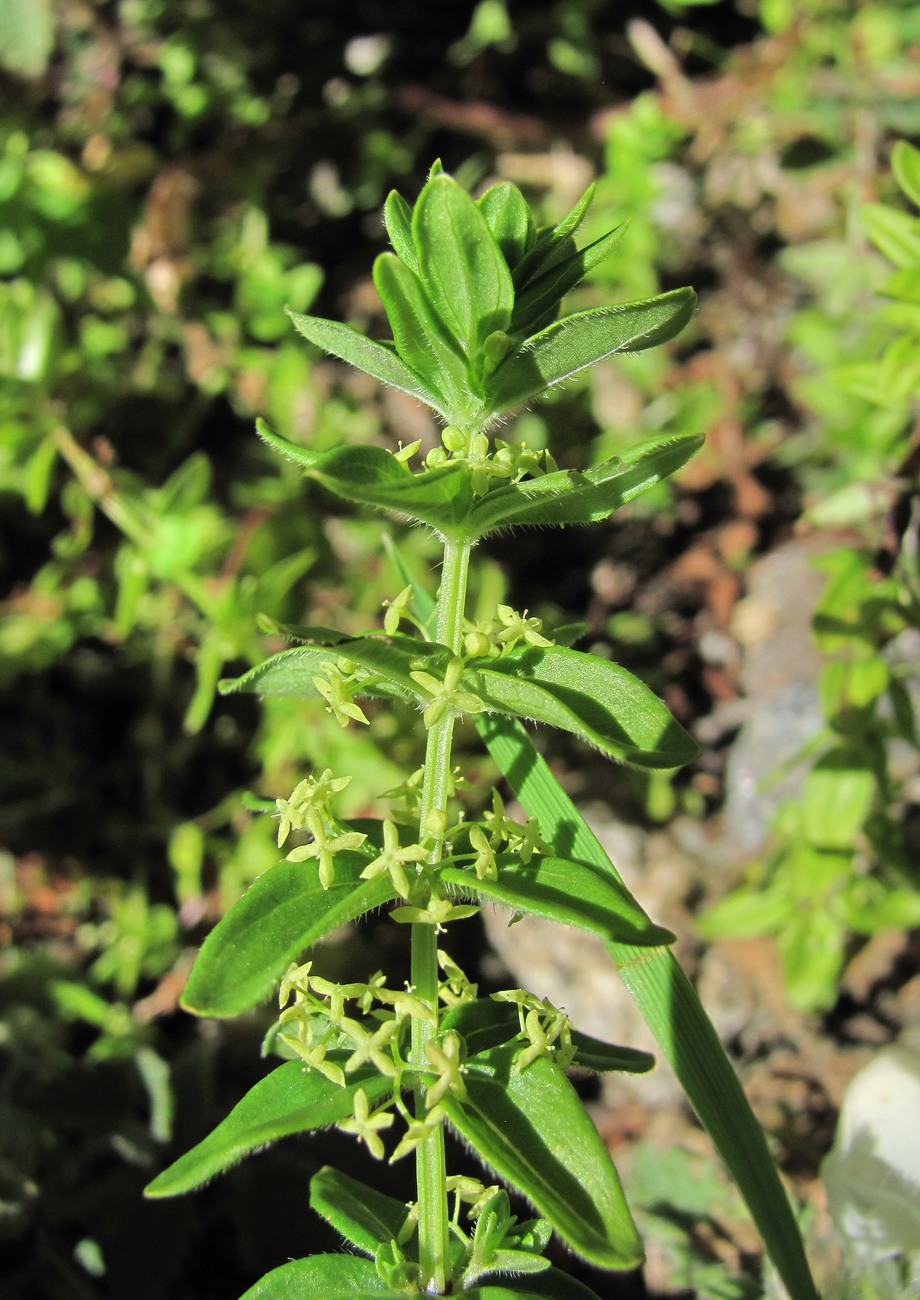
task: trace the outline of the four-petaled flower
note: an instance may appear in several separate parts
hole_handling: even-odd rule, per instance
[[[363,1090],[359,1088],[354,1095],[354,1111],[352,1117],[339,1122],[337,1127],[343,1131],[353,1133],[366,1144],[371,1154],[378,1159],[383,1159],[384,1147],[379,1131],[389,1128],[394,1123],[394,1116],[385,1108],[371,1114],[368,1100]]]
[[[530,816],[526,823],[508,822],[507,827],[509,834],[509,848],[518,855],[521,862],[525,865],[529,863],[534,853],[544,853],[548,851],[549,847],[542,839],[539,833],[539,825],[536,816]]]
[[[354,1050],[343,1066],[348,1074],[370,1061],[382,1075],[395,1079],[397,1072],[390,1045],[391,1041],[399,1031],[399,1022],[394,1018],[388,1018],[371,1034],[357,1021],[345,1018],[338,1023],[338,1029],[354,1043]]]
[[[478,696],[468,691],[457,688],[464,669],[464,660],[459,657],[454,657],[447,666],[443,680],[439,680],[426,671],[411,671],[410,676],[431,698],[423,716],[424,726],[429,729],[440,720],[448,709],[455,713],[475,713],[484,711],[487,707],[484,701]]]
[[[316,857],[319,862],[319,882],[324,890],[329,888],[334,879],[334,855],[340,851],[353,850],[360,848],[366,838],[365,833],[351,832],[331,837],[328,836],[321,816],[311,812],[307,817],[307,825],[314,837],[313,842],[307,845],[296,848],[287,855],[287,860],[291,862],[300,862]]]
[[[553,642],[543,636],[540,631],[543,622],[537,617],[527,617],[528,610],[524,610],[522,614],[514,610],[511,606],[500,604],[496,610],[503,627],[498,633],[497,639],[505,649],[511,650],[520,640],[534,647],[543,648],[551,646]]]
[[[425,1053],[431,1065],[438,1076],[437,1080],[426,1088],[426,1106],[429,1110],[437,1105],[448,1091],[452,1091],[460,1101],[466,1100],[467,1093],[462,1074],[463,1068],[460,1056],[461,1048],[461,1038],[455,1030],[447,1030],[439,1042],[430,1039],[425,1045]]]
[[[327,662],[322,664],[324,675],[312,678],[313,684],[317,691],[327,702],[327,712],[331,713],[343,728],[352,720],[369,725],[369,721],[360,706],[355,703],[353,697],[355,683],[345,676],[334,663]]]
[[[418,843],[403,847],[399,846],[399,832],[393,820],[385,819],[383,823],[384,844],[382,852],[361,871],[361,879],[370,879],[387,871],[397,893],[404,899],[408,899],[410,892],[410,884],[405,869],[405,864],[423,862],[427,856],[426,850]]]
[[[405,1133],[390,1157],[389,1163],[394,1163],[416,1148],[419,1143],[427,1139],[443,1121],[445,1113],[441,1107],[434,1107],[428,1111],[424,1120],[410,1119]]]
[[[531,1009],[524,1018],[524,1032],[530,1044],[515,1056],[515,1070],[522,1071],[541,1055],[551,1055],[562,1068],[571,1064],[576,1054],[571,1037],[571,1023],[565,1013],[544,1002],[542,1009]]]
[[[390,635],[397,633],[400,622],[407,613],[408,606],[413,594],[412,586],[408,585],[391,601],[385,601],[386,612],[384,618],[384,629]]]
[[[481,827],[475,825],[470,831],[470,843],[477,855],[473,865],[478,880],[496,880],[498,876],[498,869],[493,848]]]
[[[350,776],[334,778],[331,769],[326,768],[318,779],[314,776],[305,779],[298,784],[288,799],[276,798],[276,814],[280,819],[278,835],[278,848],[282,847],[292,829],[302,830],[307,814],[313,810],[325,811],[332,797],[348,786],[351,780]]]
[[[433,893],[426,907],[404,906],[397,907],[389,914],[393,920],[403,923],[417,923],[434,925],[439,932],[449,921],[461,919],[475,915],[479,910],[479,906],[467,904],[456,904]]]

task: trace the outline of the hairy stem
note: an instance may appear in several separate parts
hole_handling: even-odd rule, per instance
[[[419,1213],[419,1243],[422,1284],[432,1294],[444,1294],[449,1266],[448,1204],[445,1186],[446,1174],[443,1131],[439,1126],[416,1150],[416,1167]],[[459,655],[461,649],[470,546],[446,541],[436,615],[436,639]],[[447,812],[454,716],[449,708],[428,733],[421,803],[421,834],[425,834],[431,813]],[[412,930],[411,979],[415,995],[434,1011],[437,1020],[438,1002],[437,929],[431,924],[414,924]],[[416,1069],[428,1068],[425,1044],[437,1035],[437,1026],[417,1018],[412,1025],[411,1060]],[[444,842],[438,834],[427,859],[431,866],[439,861]],[[426,1111],[421,1087],[416,1095],[416,1113],[421,1119]]]

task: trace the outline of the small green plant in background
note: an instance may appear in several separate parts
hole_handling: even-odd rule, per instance
[[[827,580],[813,617],[814,640],[827,658],[817,686],[826,722],[798,761],[808,762],[801,799],[786,801],[778,814],[775,839],[764,861],[754,865],[749,879],[701,918],[699,929],[706,938],[766,934],[777,935],[790,1002],[802,1010],[829,1010],[837,1000],[842,972],[854,938],[920,925],[920,884],[910,840],[912,792],[920,741],[912,682],[916,683],[916,637],[920,629],[920,576],[913,502],[920,459],[913,414],[920,391],[920,219],[887,203],[864,204],[860,216],[871,241],[897,268],[882,285],[887,301],[876,309],[868,336],[870,355],[833,368],[825,381],[828,388],[867,406],[879,436],[870,461],[868,443],[850,479],[809,512],[815,526],[860,528],[876,545],[836,547],[819,559]],[[920,151],[902,140],[892,150],[893,173],[904,195],[920,208]],[[901,462],[891,474],[891,458],[900,444]]]
[[[738,1184],[793,1298],[816,1296],[793,1217],[764,1140],[704,1011],[668,947],[673,937],[649,920],[533,746],[520,720],[552,725],[591,743],[609,757],[648,769],[670,769],[693,758],[696,746],[647,687],[613,662],[554,642],[535,618],[504,603],[474,622],[465,618],[471,552],[480,539],[521,525],[591,524],[679,469],[701,444],[695,436],[657,440],[582,472],[558,470],[550,457],[492,433],[509,412],[607,356],[650,347],[674,336],[692,315],[696,296],[687,289],[558,318],[561,299],[612,246],[616,231],[579,250],[574,238],[591,198],[590,189],[560,224],[539,230],[519,189],[500,182],[475,201],[436,164],[414,208],[393,192],[384,213],[393,251],[377,258],[374,275],[394,340],[375,341],[343,324],[291,312],[295,326],[309,341],[430,406],[445,423],[440,444],[413,469],[419,447],[345,446],[315,453],[259,426],[263,439],[336,497],[428,526],[443,547],[437,596],[394,550],[402,588],[387,604],[383,626],[353,637],[322,627],[280,627],[296,644],[222,688],[314,699],[345,726],[366,724],[369,711],[408,704],[421,712],[426,735],[424,764],[391,793],[392,813],[382,820],[346,820],[338,810],[350,777],[340,770],[318,769],[275,805],[279,847],[302,840],[258,880],[208,935],[184,991],[184,1006],[201,1015],[238,1015],[279,989],[280,1014],[265,1047],[287,1059],[256,1084],[212,1133],[152,1181],[149,1196],[184,1194],[276,1138],[334,1125],[356,1136],[376,1159],[414,1157],[418,1198],[409,1206],[328,1168],[311,1180],[311,1204],[360,1253],[319,1255],[281,1265],[246,1292],[251,1298],[465,1293],[486,1300],[531,1296],[574,1300],[592,1293],[553,1267],[543,1253],[553,1230],[581,1257],[612,1271],[636,1267],[643,1252],[615,1167],[566,1075],[567,1068],[644,1072],[653,1058],[581,1035],[563,1012],[523,988],[484,998],[452,957],[445,935],[487,901],[599,933]],[[337,927],[383,907],[411,930],[411,980],[392,988],[381,973],[359,972],[344,985],[323,978],[318,942]],[[481,817],[465,811],[452,755],[455,726],[470,716],[524,811],[513,818],[498,791]],[[460,1135],[494,1177],[524,1193],[539,1217],[520,1222],[498,1184],[446,1166],[445,1127]]]

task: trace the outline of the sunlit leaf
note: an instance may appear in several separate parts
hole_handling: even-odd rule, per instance
[[[530,335],[544,328],[555,319],[562,298],[583,279],[592,268],[600,263],[620,240],[625,230],[625,225],[609,232],[591,244],[563,259],[528,284],[527,288],[517,295],[510,328],[512,333]]]
[[[650,689],[620,665],[590,654],[557,646],[546,648],[518,648],[494,660],[473,660],[462,677],[464,686],[480,696],[490,707],[518,717],[548,724],[580,736],[612,757],[641,767],[672,768],[693,760],[699,748]]]
[[[703,437],[695,435],[685,435],[635,447],[595,468],[584,471],[556,471],[537,478],[493,489],[473,506],[469,527],[470,536],[482,536],[497,528],[518,525],[555,525],[596,522],[607,518],[617,509],[679,469],[702,445]]]
[[[345,324],[302,314],[286,309],[297,331],[316,346],[363,371],[385,384],[396,388],[414,397],[438,411],[447,418],[447,414],[436,395],[428,391],[423,382],[391,348],[370,339]]]
[[[530,913],[596,933],[609,942],[618,941],[640,945],[654,945],[673,942],[674,936],[668,931],[652,923],[630,894],[597,867],[554,856],[536,856],[526,866],[513,854],[498,854],[496,858],[498,877],[494,880],[479,880],[472,871],[454,867],[442,867],[438,874],[447,884],[473,896],[505,905],[519,912]]]
[[[372,1261],[346,1255],[317,1255],[304,1259],[291,1261],[272,1271],[247,1291],[241,1300],[321,1300],[377,1300],[380,1295],[395,1295],[379,1277]],[[516,1278],[509,1284],[485,1284],[462,1292],[466,1300],[599,1300],[596,1294],[580,1283],[555,1269],[550,1269],[535,1278]]]
[[[520,404],[611,355],[646,349],[670,339],[686,325],[695,310],[696,296],[692,290],[684,288],[650,299],[577,313],[554,323],[531,338],[498,366],[489,379],[487,390],[488,405],[494,413],[500,413]]]
[[[627,988],[677,1076],[745,1200],[768,1251],[793,1300],[818,1300],[797,1223],[765,1140],[717,1034],[696,993],[670,949],[663,947],[644,950],[639,961],[634,947],[614,943],[607,948]],[[611,860],[518,723],[490,715],[474,719],[494,758],[528,815],[539,816],[542,836],[550,842],[564,843],[567,851],[580,860],[593,863],[622,882]]]
[[[474,412],[481,402],[477,400],[477,383],[471,368],[428,299],[421,281],[394,253],[381,253],[374,263],[373,278],[390,323],[398,353],[423,381],[427,389],[439,397],[442,408],[457,418],[461,412]]]
[[[386,873],[369,880],[360,880],[360,873],[367,864],[367,857],[345,850],[335,855],[335,880],[326,890],[320,886],[316,862],[281,863],[262,874],[206,937],[182,995],[182,1006],[200,1015],[229,1016],[245,1011],[270,995],[290,963],[334,929],[360,917],[397,897]]]
[[[397,191],[393,190],[388,196],[383,209],[384,223],[392,246],[399,257],[411,271],[418,273],[418,258],[412,239],[411,223],[412,219],[412,208]]]
[[[462,1036],[472,1056],[509,1043],[517,1037],[519,1029],[519,1015],[517,1007],[512,1003],[486,998],[463,1003],[445,1012],[441,1021],[441,1030],[456,1029]],[[573,1029],[571,1035],[576,1054],[573,1065],[600,1073],[612,1072],[644,1073],[653,1068],[655,1061],[650,1053],[614,1044],[609,1044]]]
[[[864,758],[850,747],[840,746],[820,758],[807,774],[802,807],[804,833],[810,843],[825,849],[851,850],[867,816],[878,787],[876,777]]]
[[[860,215],[863,226],[871,241],[882,253],[899,267],[908,268],[915,266],[920,262],[920,220],[900,210],[879,203],[862,204]]]
[[[341,447],[324,454],[309,470],[310,475],[335,495],[350,501],[397,513],[447,533],[461,532],[472,507],[473,499],[470,472],[465,464],[456,461],[415,475],[387,451],[378,447]]]
[[[508,329],[513,302],[513,288],[508,267],[483,215],[468,194],[450,176],[438,175],[427,183],[416,204],[413,216],[413,242],[418,251],[420,274],[435,308],[469,356],[475,355],[488,335],[495,331]]]
[[[356,695],[399,696],[414,700],[424,699],[424,694],[410,674],[420,668],[442,679],[452,655],[447,648],[399,634],[342,639],[333,633],[334,642],[305,646],[280,652],[235,680],[221,682],[220,689],[223,694],[249,690],[263,696],[317,697],[319,693],[313,680],[327,662],[334,662],[341,656],[368,672],[355,690]],[[303,633],[322,636],[324,629],[299,629]]]
[[[477,203],[509,267],[513,269],[527,252],[534,240],[536,232],[530,209],[519,188],[507,182],[499,182],[491,187],[478,199]]]
[[[407,1217],[407,1208],[405,1203],[361,1183],[327,1166],[314,1175],[310,1182],[310,1205],[351,1244],[372,1257],[378,1247],[396,1239]]]
[[[573,236],[581,224],[593,199],[596,186],[592,183],[569,212],[555,227],[544,228],[539,231],[534,245],[527,257],[515,267],[514,280],[516,292],[520,292],[534,280],[543,275],[558,262],[570,256],[576,251]]]
[[[642,1260],[642,1249],[615,1168],[607,1150],[564,1072],[543,1055],[522,1071],[513,1069],[514,1049],[501,1047],[468,1058],[464,1080],[467,1096],[463,1102],[451,1091],[441,1101],[451,1123],[495,1172],[521,1191],[575,1252],[606,1269],[632,1268]]]
[[[256,1084],[209,1135],[157,1176],[145,1189],[145,1195],[156,1198],[183,1194],[200,1186],[247,1155],[283,1137],[330,1126],[353,1114],[355,1093],[361,1088],[371,1105],[392,1089],[392,1081],[370,1067],[358,1069],[349,1075],[346,1086],[340,1086],[296,1060],[282,1065]]]

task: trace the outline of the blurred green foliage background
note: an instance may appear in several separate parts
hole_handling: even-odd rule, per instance
[[[0,1286],[3,1299],[230,1297],[297,1246],[305,1168],[302,1152],[281,1152],[188,1207],[143,1204],[138,1193],[168,1144],[188,1145],[247,1077],[254,1026],[217,1031],[174,1014],[179,987],[201,933],[275,856],[272,825],[244,809],[240,791],[283,796],[314,763],[352,773],[349,813],[367,810],[415,764],[412,718],[375,718],[374,741],[296,703],[215,698],[216,683],[278,648],[256,617],[367,628],[400,585],[380,542],[385,525],[332,509],[252,436],[255,416],[309,446],[437,438],[426,413],[308,350],[287,325],[285,304],[373,328],[381,323],[369,269],[385,238],[379,209],[391,186],[414,196],[435,156],[470,186],[507,177],[559,217],[593,177],[598,180],[588,237],[627,221],[626,237],[581,293],[584,306],[690,283],[702,294],[698,319],[677,346],[606,365],[519,418],[519,435],[577,467],[655,433],[705,431],[708,447],[680,481],[564,549],[548,534],[480,555],[477,583],[554,622],[584,620],[591,640],[642,673],[689,725],[739,690],[732,658],[700,652],[704,632],[727,638],[746,566],[807,517],[860,559],[832,614],[861,628],[857,661],[870,660],[916,619],[918,589],[893,562],[885,593],[897,613],[871,626],[857,616],[878,546],[903,554],[885,521],[915,481],[920,362],[920,226],[889,171],[892,142],[920,137],[920,9],[906,0],[757,0],[619,5],[601,0],[443,0],[429,16],[408,0],[227,0],[0,0],[0,847],[0,1244],[12,1263]],[[890,780],[875,708],[894,678],[864,684],[824,688],[829,724],[863,793],[876,830],[866,874],[889,907],[885,923],[916,925],[917,881],[899,833],[910,792]],[[597,793],[644,824],[719,807],[723,756],[711,753],[673,788],[620,774]],[[791,971],[801,1006],[829,1008],[862,893],[837,919],[831,964]],[[400,545],[423,564],[432,553],[424,533],[409,533]],[[917,747],[901,691],[898,739]],[[844,875],[854,870],[850,844],[832,846]]]

